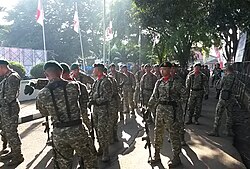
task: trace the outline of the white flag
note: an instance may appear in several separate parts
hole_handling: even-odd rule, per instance
[[[112,26],[112,21],[110,21],[109,26],[108,28],[107,26],[106,33],[106,41],[109,41],[113,39],[113,35]]]
[[[78,33],[79,33],[79,22],[78,13],[79,12],[75,11],[74,18],[74,31]]]
[[[42,0],[38,0],[38,5],[36,19],[37,23],[39,23],[42,27],[44,24],[44,13],[42,4]]]

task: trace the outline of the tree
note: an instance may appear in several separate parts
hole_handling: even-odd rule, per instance
[[[212,33],[209,28],[206,18],[208,17],[209,11],[209,7],[211,3],[209,0],[200,1],[198,0],[191,1],[189,0],[149,0],[134,0],[136,6],[135,11],[135,15],[140,21],[143,27],[154,32],[161,34],[161,41],[163,40],[166,46],[163,49],[171,55],[173,59],[177,59],[182,66],[186,66],[188,62],[191,57],[191,49],[195,44],[202,41],[204,46],[210,46]],[[164,46],[161,42],[159,45]]]
[[[216,33],[217,38],[220,38],[224,43],[225,58],[229,63],[235,57],[237,49],[237,47],[239,39],[239,33],[242,31],[249,30],[250,26],[250,20],[249,22],[250,13],[249,9],[250,5],[250,1],[240,0],[215,0],[213,4],[211,6],[208,21]]]
[[[59,1],[49,0],[44,3],[45,17],[45,23],[46,45],[48,51],[56,54],[55,59],[59,61],[67,62],[69,63],[75,61],[81,54],[79,39],[79,35],[73,31],[74,2],[78,2],[78,12],[84,49],[84,55],[87,56],[94,54],[95,56],[99,56],[101,52],[101,48],[100,37],[102,36],[101,31],[101,4],[94,0],[77,1],[73,0],[57,0]],[[31,0],[23,0],[12,10],[8,11],[8,16],[6,19],[14,22],[10,30],[6,35],[5,41],[5,45],[13,47],[39,49],[43,49],[42,30],[42,26],[36,23],[35,17],[37,6],[37,1]]]

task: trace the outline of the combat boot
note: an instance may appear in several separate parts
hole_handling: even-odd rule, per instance
[[[18,165],[24,161],[23,155],[21,154],[17,156],[12,158],[12,159],[5,164],[8,166],[13,166]]]
[[[209,136],[218,137],[219,137],[219,135],[218,128],[216,126],[212,131],[208,133]]]
[[[194,124],[197,125],[199,125],[198,118],[195,118]]]
[[[104,162],[109,162],[110,160],[109,154],[109,150],[108,147],[106,147],[103,152],[102,158],[101,161]]]
[[[189,120],[184,124],[188,125],[194,123],[192,121],[192,117],[189,117]]]
[[[179,155],[175,155],[174,154],[173,159],[171,159],[168,163],[169,168],[174,168],[182,164],[180,159]]]
[[[186,146],[187,145],[185,139],[185,135],[183,134],[181,134],[180,138],[181,144],[182,146]]]
[[[155,164],[156,163],[161,162],[160,155],[160,150],[159,149],[155,149],[155,153],[154,156],[150,162],[151,164]]]

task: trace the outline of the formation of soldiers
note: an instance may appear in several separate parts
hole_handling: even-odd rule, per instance
[[[117,124],[119,119],[121,121],[136,117],[135,112],[137,112],[140,116],[139,107],[144,107],[150,112],[147,117],[149,124],[154,125],[154,142],[155,152],[153,158],[150,162],[153,164],[161,161],[160,157],[160,153],[166,130],[168,132],[173,154],[173,158],[168,163],[169,167],[173,168],[179,166],[181,162],[179,155],[181,152],[181,147],[187,145],[184,138],[185,132],[185,125],[193,124],[198,125],[202,110],[202,100],[208,100],[210,71],[207,67],[197,63],[190,72],[180,68],[177,64],[168,62],[152,66],[149,64],[141,65],[141,68],[135,75],[129,71],[127,65],[122,65],[119,71],[115,64],[111,64],[107,69],[103,64],[93,64],[93,78],[81,71],[79,65],[75,63],[70,66],[65,63],[60,64],[55,61],[47,61],[44,66],[44,71],[48,81],[45,87],[40,90],[36,102],[37,108],[43,116],[51,116],[53,131],[52,139],[54,147],[53,155],[54,157],[54,168],[67,169],[72,167],[74,151],[81,158],[86,169],[94,169],[98,168],[97,160],[99,155],[102,162],[110,162],[109,146],[114,143],[119,141],[117,133],[118,128]],[[2,77],[0,85],[0,116],[2,141],[9,145],[11,152],[6,151],[7,146],[3,147],[0,159],[9,159],[7,165],[15,165],[21,163],[24,159],[21,150],[21,142],[17,131],[19,107],[19,103],[17,99],[19,90],[20,78],[17,73],[10,69],[6,60],[0,60],[0,76]],[[215,113],[215,119],[213,130],[208,134],[211,136],[219,136],[219,128],[221,124],[221,119],[223,111],[227,108],[227,134],[232,137],[232,120],[231,116],[235,98],[235,93],[233,86],[236,79],[232,65],[227,65],[226,70],[226,75],[222,78],[218,80],[218,66],[214,71],[213,78],[216,74],[217,88],[220,91],[219,98]],[[94,144],[95,134],[99,147],[97,151]],[[186,111],[189,119],[185,122]]]

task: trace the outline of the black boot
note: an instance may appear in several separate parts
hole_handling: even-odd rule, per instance
[[[179,155],[175,155],[174,154],[173,159],[170,160],[168,164],[169,168],[174,168],[180,166],[182,164],[180,159]]]
[[[153,158],[150,163],[153,164],[157,164],[155,163],[161,162],[160,155],[160,150],[159,149],[155,149],[155,153]]]
[[[184,124],[188,125],[194,123],[192,121],[192,117],[189,117],[189,120]]]
[[[219,137],[218,127],[214,127],[212,131],[208,133],[209,136],[218,137]]]

